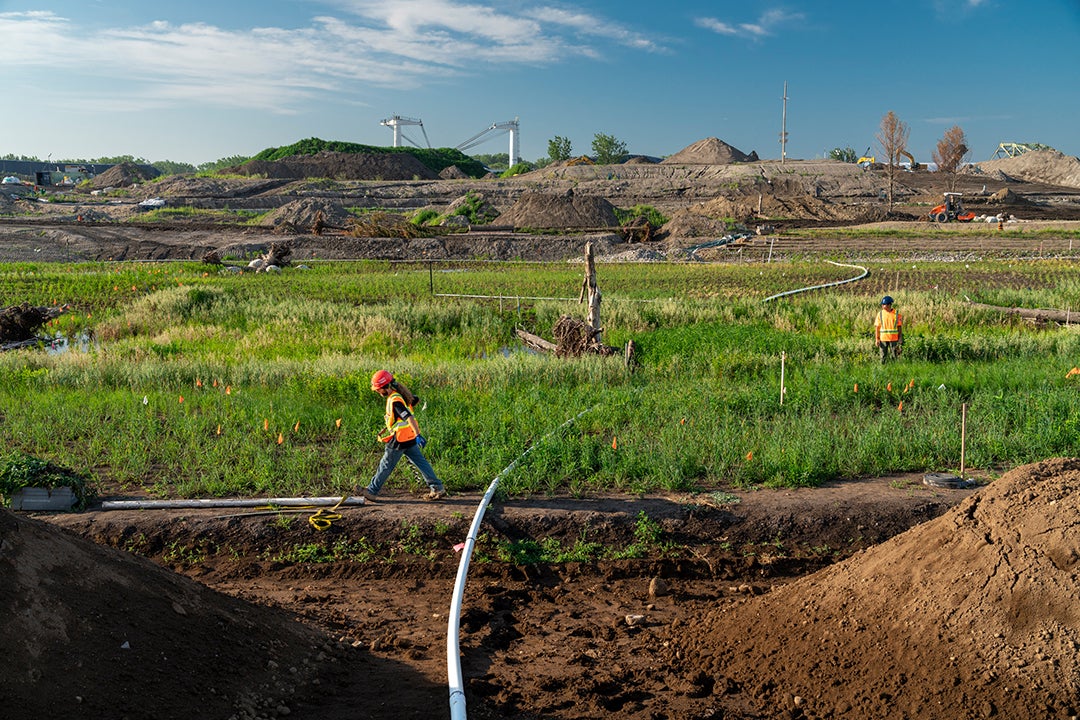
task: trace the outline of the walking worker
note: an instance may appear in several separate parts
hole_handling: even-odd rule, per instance
[[[900,312],[893,308],[893,298],[887,295],[881,299],[881,306],[875,320],[875,342],[879,350],[882,364],[886,363],[891,356],[894,360],[900,356],[903,342],[902,331],[902,318]]]
[[[380,433],[379,439],[386,444],[382,458],[370,483],[361,493],[368,499],[375,499],[402,456],[406,456],[421,474],[430,489],[426,497],[430,500],[440,500],[447,495],[443,484],[422,452],[427,440],[420,433],[416,418],[412,411],[417,399],[407,388],[396,381],[389,371],[379,370],[371,377],[371,389],[386,399],[384,420],[385,430]]]

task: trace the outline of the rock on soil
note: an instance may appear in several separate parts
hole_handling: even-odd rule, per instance
[[[1080,700],[1080,458],[1050,460],[1013,470],[946,514],[820,572],[707,617],[681,631],[679,640],[694,667],[731,698],[744,701],[769,717],[782,717],[939,718],[1063,718],[1078,715]]]

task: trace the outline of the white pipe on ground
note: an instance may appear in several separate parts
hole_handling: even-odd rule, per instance
[[[862,271],[858,276],[838,281],[802,288],[787,291],[776,294],[763,299],[763,302],[768,302],[782,297],[814,290],[836,286],[859,280],[869,275],[869,271],[864,267],[856,265],[828,261],[824,261],[839,267],[848,267],[857,269]]]
[[[363,497],[339,497],[239,499],[230,498],[210,499],[164,500],[125,500],[103,501],[100,510],[151,509],[183,509],[278,506],[283,507],[342,506],[364,505],[365,501]]]
[[[449,614],[447,638],[447,667],[450,713],[452,720],[465,720],[467,716],[459,649],[460,617],[468,568],[484,515],[500,480],[509,474],[516,466],[534,447],[595,408],[594,406],[571,418],[532,445],[492,480],[476,511],[461,555]]]

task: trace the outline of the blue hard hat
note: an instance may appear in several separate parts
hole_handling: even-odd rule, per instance
[[[893,298],[890,296],[886,296],[882,298],[881,304],[884,305],[889,305],[893,304]]]

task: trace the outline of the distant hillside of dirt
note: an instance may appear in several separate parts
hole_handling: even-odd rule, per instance
[[[1012,179],[1067,187],[1080,188],[1080,158],[1066,155],[1055,150],[1039,150],[1027,152],[1014,158],[1004,158],[977,163],[976,166],[981,172],[989,174],[1002,174]]]

